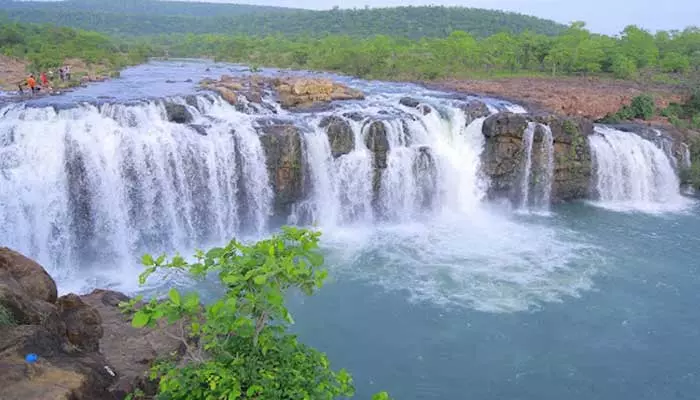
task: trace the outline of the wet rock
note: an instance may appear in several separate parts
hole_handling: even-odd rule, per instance
[[[92,307],[84,303],[80,297],[74,294],[69,294],[59,298],[57,302],[59,313],[66,327],[66,334],[69,341],[71,343],[81,350],[89,352],[93,351],[95,352],[99,351],[99,342],[103,335],[102,321],[98,312]]]
[[[479,118],[490,116],[490,112],[486,104],[478,100],[474,100],[466,104],[462,104],[459,108],[463,110],[467,118],[466,123],[467,125]]]
[[[328,136],[332,154],[334,158],[350,153],[355,147],[355,137],[351,127],[347,120],[337,116],[329,116],[322,119],[320,123],[320,127],[325,129]]]
[[[17,252],[5,247],[0,247],[0,273],[5,272],[9,274],[22,288],[32,299],[37,299],[52,303],[56,301],[57,297],[57,290],[55,282],[41,265]]]
[[[165,108],[168,120],[168,121],[180,124],[185,124],[191,122],[193,118],[185,105],[167,102],[164,104]]]
[[[170,84],[172,83],[176,83],[176,81],[172,80],[166,80],[165,82]]]
[[[373,153],[373,167],[380,169],[385,169],[387,166],[387,153],[389,149],[389,144],[386,131],[386,127],[382,121],[371,121],[365,132],[365,144],[369,150]]]
[[[296,126],[288,124],[280,125],[267,125],[260,128],[262,132],[260,140],[266,155],[266,164],[275,195],[275,215],[288,215],[291,210],[292,205],[301,199],[303,190],[302,163],[302,152],[300,132]]]
[[[199,124],[189,124],[188,126],[193,129],[196,133],[202,136],[206,136],[208,135],[207,131],[208,130],[206,129],[211,127]]]
[[[399,101],[399,103],[407,107],[414,108],[418,107],[420,103],[420,101],[416,99],[408,97],[402,97]]]
[[[359,122],[363,121],[366,118],[361,113],[357,112],[346,112],[348,113],[344,113],[343,116],[349,119],[354,121]]]
[[[427,146],[420,146],[412,168],[418,189],[418,202],[424,210],[432,209],[434,197],[437,192],[437,170],[431,149]]]
[[[592,171],[591,157],[587,136],[593,133],[593,124],[588,120],[547,114],[534,116],[530,115],[506,113],[497,113],[487,118],[484,122],[482,132],[486,139],[486,143],[482,158],[482,170],[490,179],[489,195],[491,198],[506,197],[514,201],[518,193],[525,153],[522,138],[530,120],[549,126],[552,132],[554,144],[554,175],[552,185],[552,202],[559,202],[583,198],[588,195]],[[542,128],[537,127],[533,139],[532,162],[532,171],[545,170],[546,158],[543,151],[542,141],[544,136]]]

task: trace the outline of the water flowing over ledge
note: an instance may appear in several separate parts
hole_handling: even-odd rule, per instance
[[[412,298],[491,311],[518,311],[590,288],[594,270],[581,261],[595,259],[595,251],[566,230],[554,230],[535,222],[522,222],[492,208],[485,200],[495,194],[510,198],[517,209],[539,212],[548,210],[550,202],[583,198],[589,191],[591,155],[584,123],[527,115],[522,107],[447,96],[422,95],[407,99],[407,93],[372,93],[364,101],[339,103],[314,112],[285,111],[267,97],[253,102],[242,96],[233,105],[217,95],[205,94],[123,104],[77,105],[59,108],[12,105],[0,110],[0,236],[1,242],[41,261],[62,284],[62,290],[81,290],[98,285],[114,285],[126,291],[135,291],[136,261],[143,252],[182,252],[226,241],[232,237],[254,238],[264,236],[282,222],[321,227],[330,258],[337,274],[371,282],[389,290],[408,291]],[[663,190],[679,192],[673,169],[658,178]]]

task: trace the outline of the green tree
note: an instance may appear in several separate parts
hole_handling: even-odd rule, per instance
[[[204,307],[197,292],[181,293],[173,288],[163,300],[153,299],[141,307],[133,316],[132,325],[157,327],[159,322],[176,326],[186,352],[184,366],[161,361],[152,369],[152,377],[159,380],[159,398],[172,400],[249,399],[329,399],[351,396],[354,391],[350,375],[345,370],[333,371],[325,355],[301,342],[287,330],[293,319],[285,305],[284,296],[291,290],[298,290],[309,296],[321,287],[327,276],[326,270],[322,269],[323,258],[318,249],[319,232],[284,226],[283,232],[248,246],[234,240],[223,247],[197,252],[194,263],[189,263],[178,255],[169,260],[164,255],[156,259],[149,255],[144,256],[142,262],[148,268],[139,278],[142,284],[155,272],[183,272],[196,280],[216,276],[224,291],[221,297]],[[381,393],[376,398],[387,399],[388,395]]]
[[[616,78],[627,79],[633,77],[637,74],[637,68],[636,64],[634,60],[622,54],[618,54],[612,57],[612,62],[611,71]]]
[[[629,25],[623,31],[621,41],[621,50],[626,56],[635,61],[638,68],[656,65],[659,55],[659,50],[656,45],[654,38],[650,33],[633,25]]]

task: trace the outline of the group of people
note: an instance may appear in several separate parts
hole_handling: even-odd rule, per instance
[[[45,72],[41,72],[38,82],[34,75],[35,74],[30,74],[26,79],[18,84],[19,92],[20,94],[24,94],[24,87],[28,88],[31,92],[32,95],[43,89],[46,90],[50,90],[51,88],[49,78]],[[71,74],[70,70],[70,66],[64,66],[59,69],[59,76],[61,81],[65,81],[70,80]],[[49,75],[53,78],[53,71],[49,71]]]

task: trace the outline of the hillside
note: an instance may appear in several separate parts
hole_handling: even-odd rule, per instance
[[[322,36],[334,34],[362,37],[388,35],[415,39],[425,37],[444,37],[457,30],[464,31],[478,37],[485,37],[500,32],[519,33],[527,30],[544,35],[555,35],[563,31],[564,26],[551,21],[519,14],[499,11],[454,7],[406,7],[371,9],[317,11],[247,5],[199,3],[147,0],[126,0],[118,2],[103,0],[70,0],[58,2],[41,2],[0,0],[0,8],[11,19],[22,22],[50,23],[122,36],[135,36],[180,33],[210,33],[260,35],[282,34],[296,36]]]

